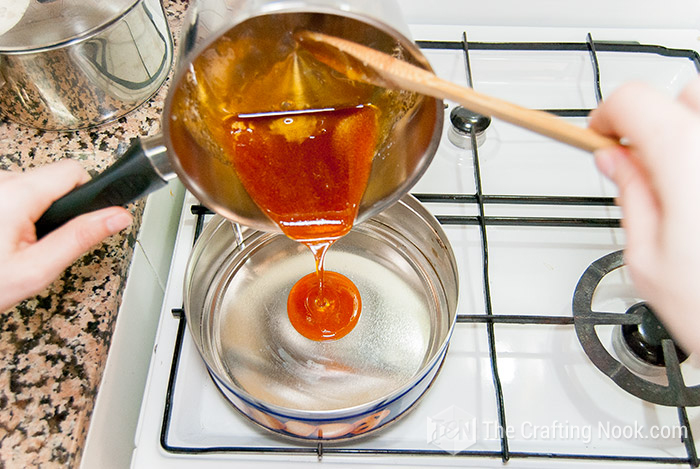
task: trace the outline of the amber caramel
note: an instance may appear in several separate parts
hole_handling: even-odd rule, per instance
[[[410,131],[420,99],[415,94],[378,87],[350,79],[320,61],[296,41],[294,31],[318,29],[331,34],[350,35],[370,41],[377,47],[401,55],[394,39],[358,22],[355,28],[347,29],[348,19],[314,14],[280,14],[252,18],[220,37],[198,56],[184,77],[173,99],[170,134],[180,160],[181,169],[192,177],[194,187],[214,209],[241,222],[269,226],[273,222],[289,237],[307,245],[315,255],[319,293],[330,294],[338,282],[324,282],[324,255],[330,244],[350,231],[360,211],[373,207],[403,185],[407,177],[406,169],[415,166],[414,157],[425,144],[413,141],[424,134]],[[325,313],[306,301],[311,308],[289,316],[320,322]],[[323,339],[338,337],[348,332],[334,334],[324,328]]]
[[[262,113],[236,116],[225,120],[229,134],[232,163],[241,181],[255,203],[277,224],[287,236],[308,246],[316,257],[316,274],[302,278],[292,289],[288,302],[288,314],[295,329],[311,340],[324,340],[343,337],[354,327],[359,315],[361,302],[358,290],[348,278],[333,272],[324,272],[324,254],[332,243],[351,229],[370,174],[377,138],[377,120],[374,107],[367,105],[361,105],[351,108]]]

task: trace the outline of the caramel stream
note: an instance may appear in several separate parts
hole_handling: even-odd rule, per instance
[[[369,177],[377,141],[377,118],[375,108],[369,104],[355,107],[236,115],[224,121],[228,133],[231,159],[238,176],[254,202],[277,224],[288,237],[304,244],[313,252],[317,272],[305,276],[294,285],[288,299],[288,313],[291,323],[299,333],[312,340],[338,339],[350,332],[357,322],[362,307],[358,290],[350,280],[336,272],[324,272],[324,259],[329,246],[352,229]]]

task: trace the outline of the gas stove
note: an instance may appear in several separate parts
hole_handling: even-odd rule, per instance
[[[430,169],[411,191],[441,222],[459,261],[460,289],[457,323],[442,370],[428,392],[408,414],[376,434],[342,444],[306,444],[285,440],[256,426],[236,411],[218,391],[188,334],[182,309],[182,283],[191,247],[208,215],[192,195],[186,194],[137,433],[131,467],[293,467],[319,461],[325,467],[378,466],[543,467],[658,467],[698,467],[695,437],[700,437],[700,361],[676,352],[671,341],[659,339],[656,360],[665,358],[666,368],[646,363],[629,343],[629,329],[647,318],[642,299],[634,290],[620,256],[626,242],[615,203],[616,188],[597,171],[591,155],[497,120],[491,122],[480,137],[451,129],[450,118],[456,104],[446,101],[444,136]],[[545,28],[412,24],[412,34],[439,76],[530,108],[550,111],[582,127],[589,112],[618,86],[630,80],[646,81],[674,95],[700,71],[697,31],[690,29],[627,29]]]

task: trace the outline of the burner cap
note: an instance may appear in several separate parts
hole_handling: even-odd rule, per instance
[[[491,118],[471,111],[461,106],[456,106],[451,111],[450,116],[451,126],[448,131],[448,138],[452,143],[461,148],[467,149],[471,148],[471,139],[470,135],[473,131],[477,140],[477,147],[483,143],[485,131],[491,123]]]
[[[665,366],[662,345],[663,340],[672,338],[665,328],[658,319],[653,311],[646,303],[642,302],[634,305],[626,312],[629,314],[639,314],[641,318],[640,324],[628,324],[622,325],[622,336],[625,343],[629,348],[637,357],[645,362],[655,366]],[[680,363],[686,360],[689,356],[676,345],[675,348]]]

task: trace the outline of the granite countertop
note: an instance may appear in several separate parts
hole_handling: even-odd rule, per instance
[[[98,389],[107,357],[111,338],[138,232],[145,203],[140,201],[128,206],[135,218],[131,227],[94,248],[75,262],[49,287],[37,296],[24,301],[9,311],[0,312],[0,467],[76,467],[79,463]],[[91,129],[72,132],[47,132],[35,130],[5,121],[0,122],[0,170],[20,171],[65,158],[77,159],[90,173],[100,172],[110,165],[134,137],[152,135],[160,131],[162,109],[168,86],[167,79],[156,95],[140,107],[114,122]],[[179,27],[187,2],[162,0],[176,46]]]

